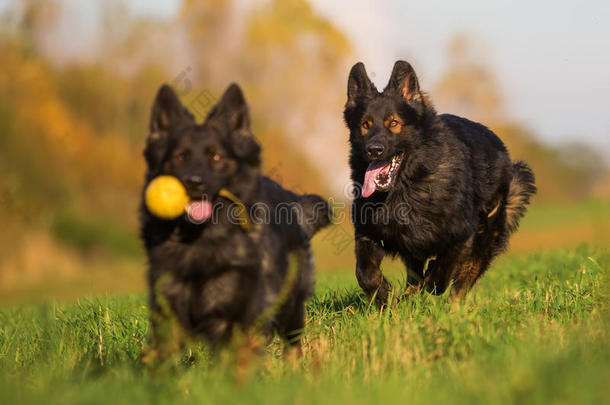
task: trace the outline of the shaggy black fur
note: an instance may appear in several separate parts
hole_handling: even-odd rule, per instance
[[[384,254],[399,255],[408,269],[407,292],[424,287],[436,293],[442,293],[452,283],[452,295],[462,296],[487,269],[495,256],[506,248],[510,233],[516,230],[530,198],[536,191],[533,173],[525,162],[512,163],[503,142],[485,126],[454,115],[438,115],[425,94],[421,92],[415,72],[407,62],[397,61],[387,86],[381,94],[370,81],[361,62],[352,67],[348,81],[348,98],[343,116],[350,131],[352,180],[359,190],[352,206],[356,237],[357,278],[364,291],[381,305],[387,301],[390,288],[379,267]],[[393,162],[381,172],[377,170]]]
[[[296,282],[288,298],[262,327],[267,331],[274,329],[295,345],[304,323],[304,303],[313,291],[314,269],[309,240],[316,231],[330,223],[330,207],[321,197],[314,195],[298,196],[261,175],[261,149],[250,131],[248,108],[240,88],[233,83],[227,90],[202,125],[198,125],[170,87],[164,84],[158,92],[152,110],[149,135],[144,153],[147,163],[146,184],[163,173],[182,180],[192,200],[206,199],[214,205],[214,216],[202,224],[192,223],[186,215],[174,220],[162,220],[150,214],[143,200],[141,207],[141,235],[148,255],[154,347],[162,351],[174,333],[166,333],[167,325],[174,318],[186,336],[205,339],[215,345],[228,341],[236,328],[247,332],[263,311],[276,303],[278,293],[285,284],[289,265],[298,266]],[[246,206],[253,225],[249,230],[242,227],[231,213],[236,206],[218,194],[221,189],[229,190]]]

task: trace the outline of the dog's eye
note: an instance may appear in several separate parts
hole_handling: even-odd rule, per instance
[[[390,128],[394,128],[398,126],[399,124],[400,123],[396,120],[392,120],[391,122],[390,120],[389,126]]]
[[[211,158],[212,163],[216,164],[221,162],[223,158],[221,154],[217,153],[211,155],[210,160]]]
[[[369,129],[371,126],[371,121],[369,120],[362,122],[361,127],[361,132],[363,136],[367,134]]]
[[[187,160],[189,156],[187,152],[183,152],[174,156],[173,159],[177,162],[183,162]]]

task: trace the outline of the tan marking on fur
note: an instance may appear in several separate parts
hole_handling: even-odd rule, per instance
[[[168,116],[167,112],[163,111],[162,110],[160,117],[160,121],[163,128],[168,128],[170,124],[169,116]]]
[[[368,131],[372,125],[372,120],[368,119],[362,122],[360,126],[362,136],[366,135],[368,132]]]
[[[441,175],[450,170],[451,170],[451,166],[449,163],[445,162],[441,162],[436,168],[436,170],[432,173],[428,175],[428,178],[430,182],[436,181],[439,175]]]
[[[461,299],[469,290],[474,284],[482,270],[481,268],[482,264],[479,260],[475,260],[472,254],[473,238],[471,237],[464,245],[458,257],[458,262],[460,263],[456,269],[453,278],[453,285],[451,288],[451,296],[457,299]]]
[[[437,258],[436,254],[435,256],[428,257],[425,262],[423,268],[423,274],[425,275],[426,271],[427,272],[430,262],[437,259]]]
[[[402,91],[402,95],[403,97],[407,102],[412,101],[418,102],[422,102],[423,98],[422,92],[418,91],[411,93],[409,93],[410,82],[410,78],[406,77],[403,84]]]
[[[411,98],[411,96],[408,91],[409,85],[409,78],[405,79],[404,85],[402,89],[402,94],[404,99],[406,100],[410,100]]]
[[[393,114],[389,114],[385,119],[384,121],[384,125],[387,129],[396,134],[397,134],[401,133],[402,129],[402,125],[401,121],[397,116]],[[392,127],[391,124],[394,120],[398,123],[396,125]]]
[[[429,95],[427,93],[420,90],[413,98],[412,101],[418,103],[419,103],[424,105],[427,111],[435,111],[434,105],[430,99]]]
[[[404,293],[406,295],[416,294],[420,292],[422,287],[421,285],[409,285],[406,289]]]
[[[494,209],[487,215],[488,217],[489,218],[490,218],[497,213],[497,211],[500,205],[500,202],[498,202]]]

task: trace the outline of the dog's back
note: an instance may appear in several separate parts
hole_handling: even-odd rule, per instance
[[[263,177],[262,182],[263,200],[270,209],[275,218],[272,224],[278,232],[282,233],[285,240],[290,246],[296,247],[307,241],[318,231],[322,228],[330,224],[332,214],[328,204],[321,196],[314,194],[310,194],[298,195],[281,187],[278,183],[267,177]]]

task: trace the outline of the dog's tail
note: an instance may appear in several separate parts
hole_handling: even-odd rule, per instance
[[[520,218],[523,217],[526,211],[526,205],[529,204],[530,199],[537,191],[535,184],[535,177],[533,172],[529,166],[523,161],[518,161],[513,163],[512,169],[513,173],[508,192],[506,203],[506,219],[508,228],[510,232],[516,231],[518,227]]]
[[[327,226],[331,223],[333,216],[332,209],[329,203],[320,196],[315,194],[306,194],[299,196],[299,205],[301,204],[303,216],[301,221],[301,225],[308,237],[310,238],[321,229]]]

